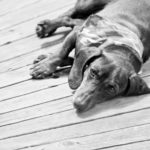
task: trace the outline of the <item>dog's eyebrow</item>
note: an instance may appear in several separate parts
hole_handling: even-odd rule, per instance
[[[97,73],[98,79],[99,81],[103,81],[109,77],[110,75],[110,70],[109,72],[106,68],[98,69],[95,68],[96,71],[97,69]]]
[[[104,79],[109,77],[111,75],[112,77],[114,73],[115,75],[114,69],[115,71],[115,67],[113,63],[111,64],[108,65],[110,66],[104,65],[103,68],[99,69],[99,76],[100,78],[104,76]]]

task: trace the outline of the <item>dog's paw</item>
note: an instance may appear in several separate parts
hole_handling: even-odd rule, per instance
[[[36,28],[36,33],[39,38],[43,38],[48,37],[55,32],[57,28],[52,22],[53,21],[47,20],[43,20],[45,21],[41,21],[40,24],[39,22]]]
[[[47,56],[44,60],[44,58],[40,60],[39,61],[39,62],[34,63],[32,68],[29,70],[31,70],[30,75],[31,75],[33,79],[43,79],[47,77],[52,75],[56,70],[57,66],[54,62],[55,61],[50,61],[50,60]]]
[[[48,55],[44,54],[40,55],[33,61],[33,64],[36,64],[48,57]]]

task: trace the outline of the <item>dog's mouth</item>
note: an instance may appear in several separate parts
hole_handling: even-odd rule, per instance
[[[84,104],[80,104],[74,103],[74,107],[76,108],[77,112],[81,113],[82,112],[88,111],[90,109],[96,105],[91,101],[89,101],[89,103],[82,105]]]
[[[96,105],[96,102],[93,98],[87,99],[86,98],[82,99],[78,97],[75,96],[73,99],[74,99],[74,102],[73,102],[75,109],[76,107],[77,112],[79,112],[79,113],[87,111],[92,108]]]

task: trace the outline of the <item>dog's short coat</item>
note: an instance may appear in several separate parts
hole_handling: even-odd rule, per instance
[[[75,56],[73,65],[69,77],[69,84],[72,89],[77,89],[74,98],[74,105],[78,111],[85,111],[89,109],[99,102],[111,99],[117,96],[139,95],[143,94],[150,93],[150,90],[142,78],[137,74],[140,70],[143,63],[149,58],[150,54],[150,0],[78,0],[74,8],[70,10],[63,15],[54,20],[46,20],[39,23],[36,29],[37,35],[41,38],[49,36],[59,27],[63,26],[72,27],[73,29],[64,41],[62,48],[55,54],[53,56],[49,55],[43,55],[38,57],[34,62],[31,75],[35,78],[43,78],[55,72],[57,66],[61,65],[67,58],[72,49],[75,48]]]

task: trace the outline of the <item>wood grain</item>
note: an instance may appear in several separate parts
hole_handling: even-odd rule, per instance
[[[51,37],[44,39],[38,39],[35,34],[35,26],[39,21],[47,18],[51,19],[56,17],[64,12],[74,5],[75,1],[63,0],[36,0],[24,1],[14,0],[10,1],[6,0],[0,0],[0,25],[0,93],[0,150],[17,150],[21,149],[28,150],[94,150],[98,149],[103,150],[150,150],[150,115],[150,95],[143,95],[141,96],[116,98],[111,101],[101,103],[89,111],[84,113],[77,113],[73,106],[72,90],[68,87],[68,72],[60,73],[61,74],[60,78],[55,79],[51,78],[43,80],[32,80],[29,74],[29,69],[34,59],[39,55],[43,53],[55,53],[60,48],[65,37],[70,29],[68,28],[61,28]],[[150,60],[144,66],[142,76],[149,86],[150,84],[150,73],[149,69]]]

